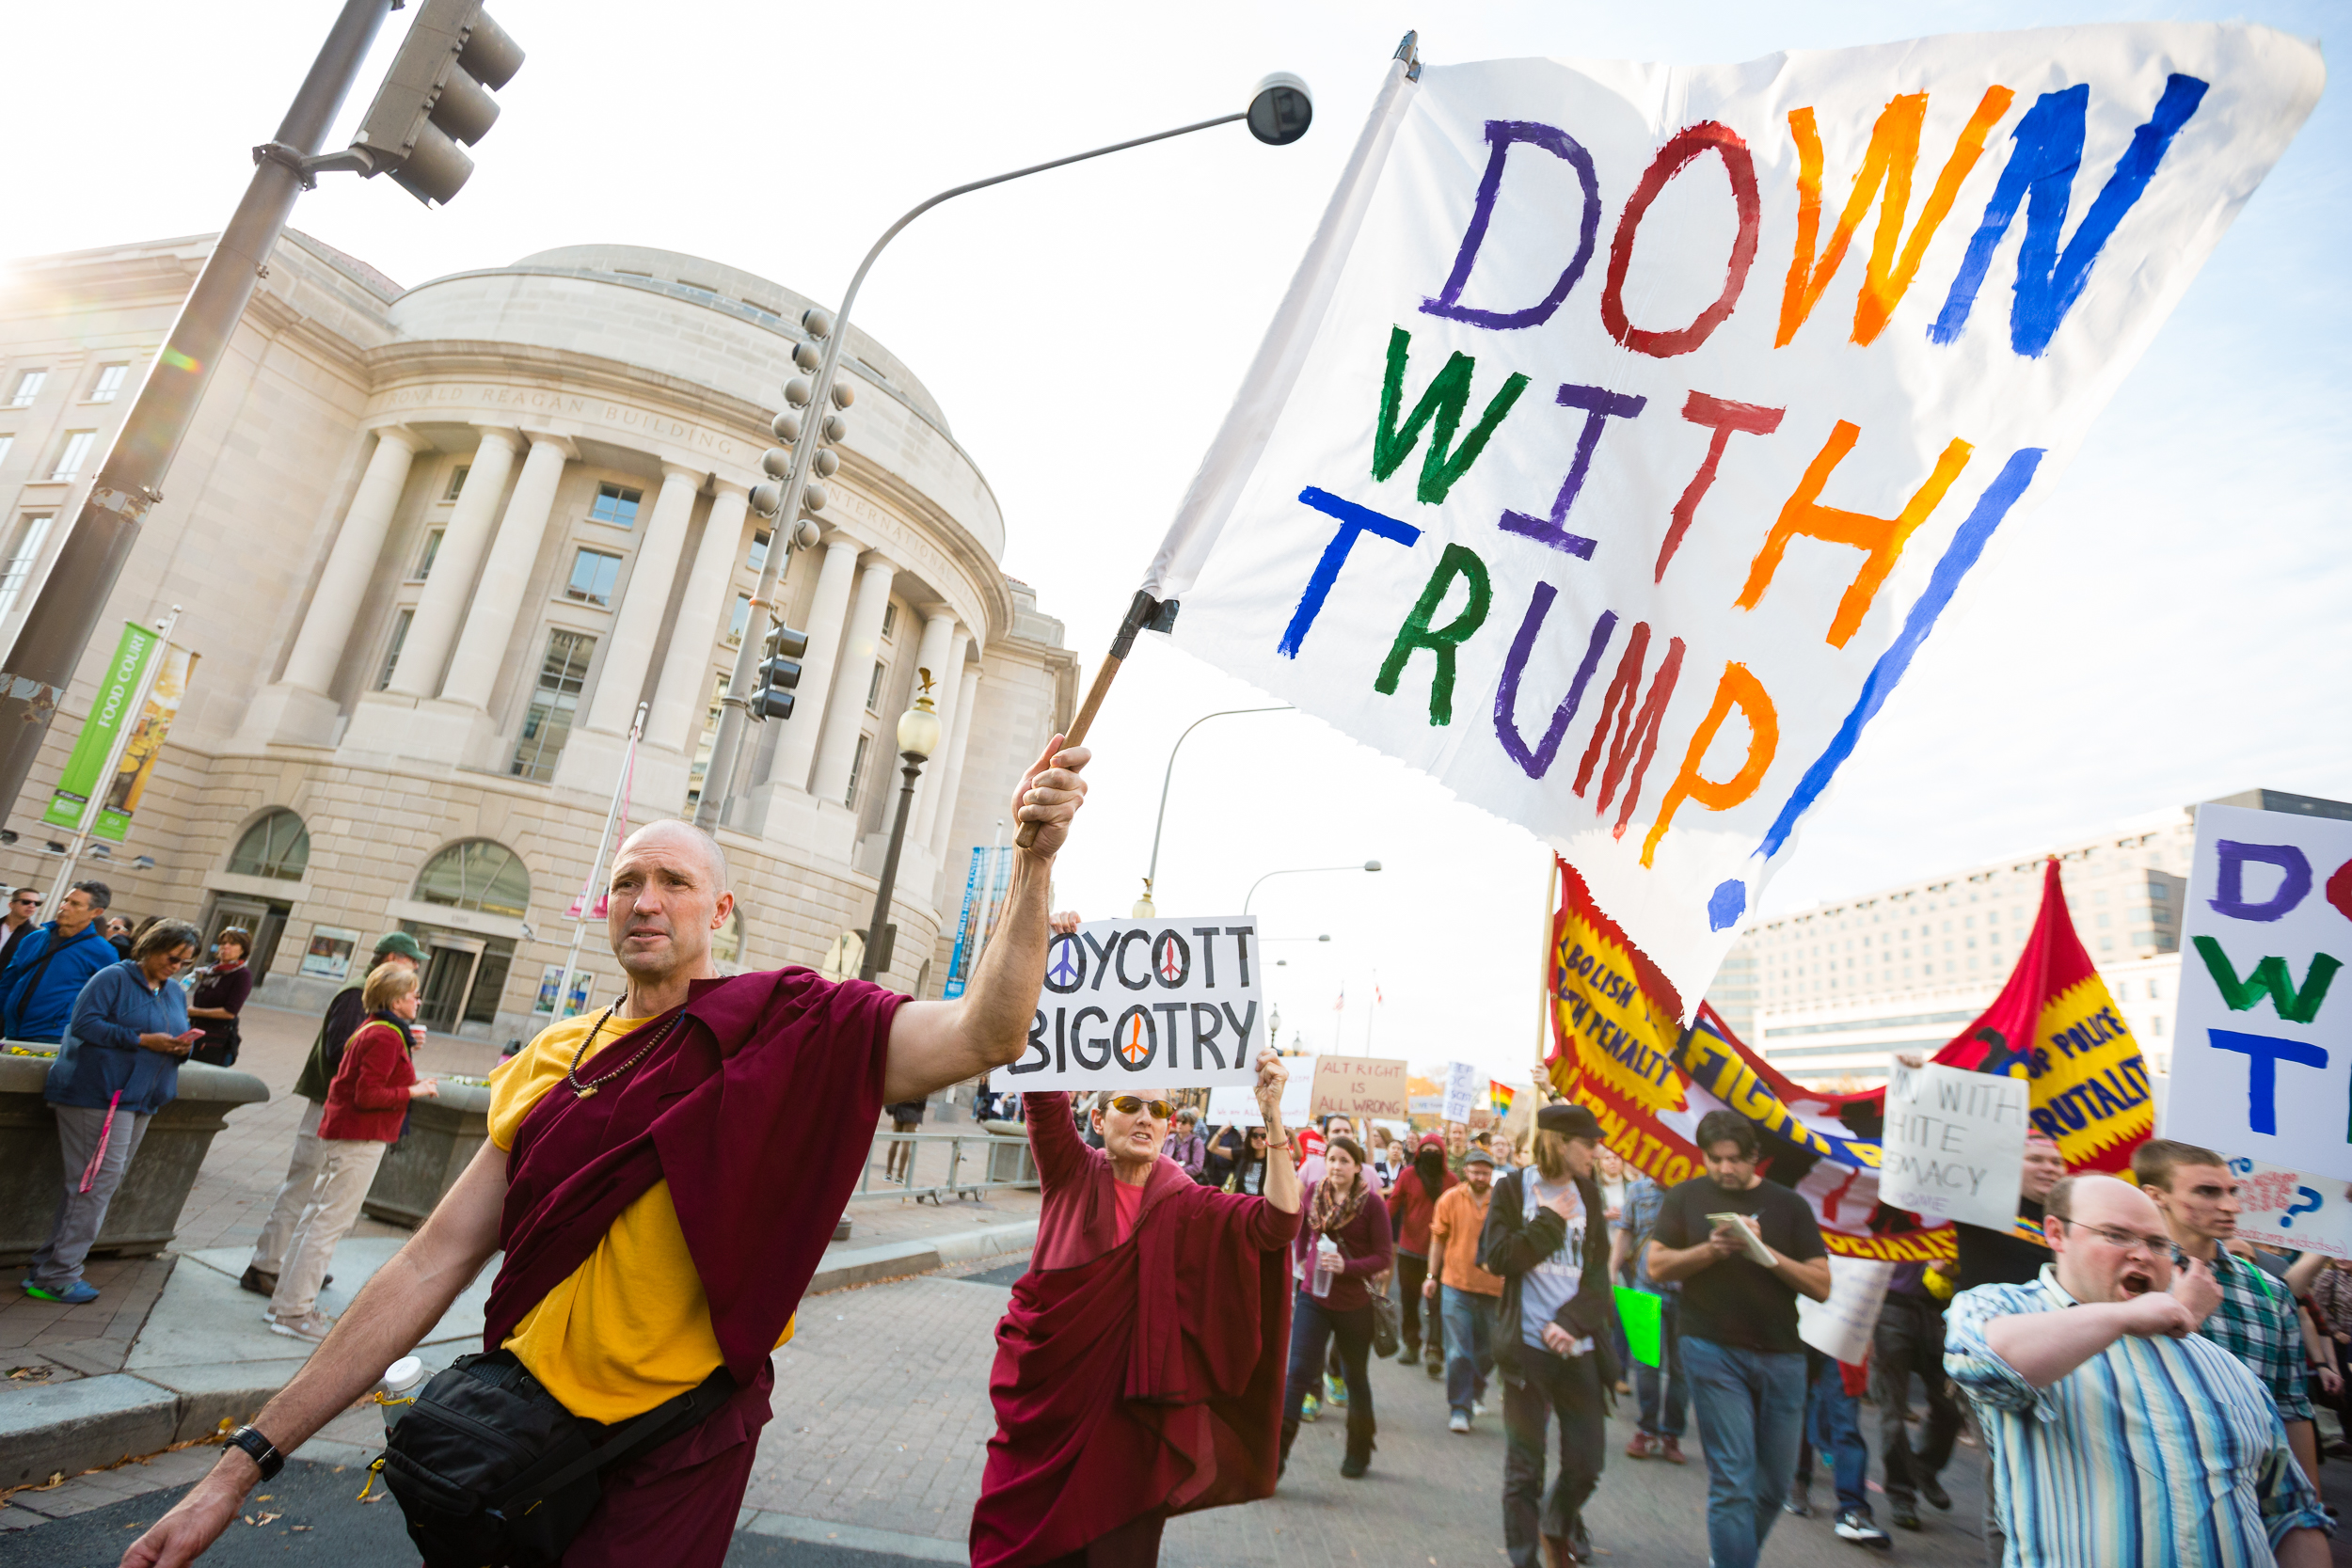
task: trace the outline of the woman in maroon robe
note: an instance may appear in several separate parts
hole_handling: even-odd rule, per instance
[[[1162,1153],[1171,1107],[1152,1090],[1101,1094],[1089,1116],[1104,1147],[1092,1150],[1077,1136],[1065,1093],[1029,1091],[1022,1102],[1044,1191],[1032,1267],[1014,1286],[990,1384],[1000,1427],[991,1443],[970,1536],[973,1568],[1121,1568],[1156,1563],[1161,1531],[1168,1515],[1269,1496],[1275,1488],[1289,1297],[1285,1263],[1302,1196],[1279,1116],[1286,1072],[1270,1048],[1260,1053],[1257,1099],[1271,1132],[1264,1197],[1233,1196],[1197,1184]]]

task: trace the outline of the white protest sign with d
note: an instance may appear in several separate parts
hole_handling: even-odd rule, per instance
[[[2249,1242],[2283,1248],[2321,1253],[2333,1258],[2352,1258],[2352,1187],[2341,1180],[2282,1169],[2240,1157],[2229,1159],[2230,1167],[2239,1182],[2238,1198],[2241,1208],[2235,1234]]]
[[[1486,1080],[1484,1069],[1476,1063],[1452,1062],[1448,1067],[1442,1118],[1448,1122],[1467,1122],[1471,1110],[1486,1101]]]
[[[2166,1135],[2310,1176],[2352,1181],[2352,998],[2337,974],[2352,956],[2352,821],[2204,804],[2197,810],[2197,841],[2182,932],[2182,963]]]
[[[1235,917],[1089,922],[1049,944],[1044,986],[1023,1058],[991,1075],[992,1086],[1001,1090],[1209,1087],[1255,1085],[1257,1053],[1266,1043],[1262,1020],[1262,980],[1254,920]]]
[[[1915,1069],[1897,1060],[1887,1085],[1878,1196],[1884,1203],[1929,1217],[2007,1230],[2017,1213],[2030,1094],[2029,1081],[1938,1065]]]
[[[2262,26],[2153,24],[1964,34],[1719,65],[1519,58],[1393,70],[1292,286],[1141,586],[1150,600],[1182,600],[1175,643],[1537,834],[1580,872],[1597,905],[1661,972],[1661,1000],[1687,1021],[1765,886],[1937,626],[1967,611],[1968,579],[2042,497],[2317,100],[2326,72],[2315,48]]]

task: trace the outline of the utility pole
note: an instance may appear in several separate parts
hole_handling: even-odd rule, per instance
[[[422,201],[446,201],[463,183],[472,166],[454,144],[485,135],[499,111],[485,87],[502,87],[521,62],[521,53],[474,0],[426,0],[362,129],[363,144],[324,157],[318,153],[386,18],[405,0],[347,0],[271,141],[252,150],[256,169],[240,202],[202,269],[105,457],[0,671],[0,822],[13,810],[148,512],[162,499],[161,483],[266,268],[295,201],[323,169],[391,174]]]

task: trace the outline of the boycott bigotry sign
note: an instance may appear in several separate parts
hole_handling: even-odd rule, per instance
[[[1520,59],[1392,71],[1301,267],[1142,587],[1183,605],[1178,644],[1434,776],[1466,800],[1533,829],[1583,876],[1597,907],[1667,982],[1662,1001],[1685,1021],[1806,818],[1999,532],[2042,496],[2314,103],[2324,75],[2316,50],[2260,26],[2157,24],[1958,36],[1711,67]]]
[[[1255,1056],[1265,1041],[1261,1014],[1262,981],[1254,919],[1239,918],[1090,922],[1050,942],[1042,991],[1023,1058],[991,1075],[992,1087],[1005,1091],[1134,1086],[1159,1088],[1255,1085]]]

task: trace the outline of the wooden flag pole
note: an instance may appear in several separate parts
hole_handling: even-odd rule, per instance
[[[1080,707],[1064,736],[1064,748],[1081,746],[1125,657],[1131,651],[1136,634],[1146,629],[1167,632],[1172,630],[1178,609],[1178,601],[1161,601],[1141,591],[1137,591],[1106,655],[1096,673]],[[1023,822],[1013,842],[1021,848],[1032,848],[1037,833],[1036,822]]]
[[[1548,1061],[1552,1002],[1553,935],[1555,927],[1559,864],[1556,852],[1546,847],[1547,875],[1543,911],[1543,932],[1540,952],[1538,1000],[1538,1037],[1536,1043],[1534,1080],[1549,1099],[1558,1097],[1549,1076]]]

